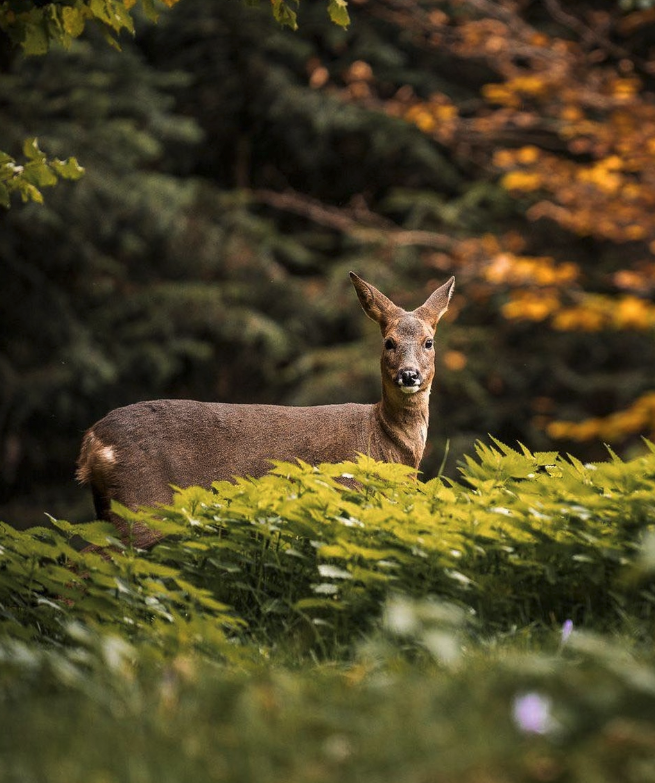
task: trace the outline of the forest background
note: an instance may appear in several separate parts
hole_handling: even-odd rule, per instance
[[[445,472],[454,476],[458,458],[486,433],[536,449],[569,450],[583,460],[603,459],[606,444],[631,457],[655,431],[653,352],[655,269],[655,9],[627,2],[357,0],[349,4],[350,26],[334,26],[321,2],[300,5],[297,32],[277,24],[268,8],[208,0],[183,0],[152,25],[137,15],[137,34],[120,36],[120,53],[93,29],[40,57],[24,56],[5,39],[0,48],[0,147],[16,161],[36,156],[75,156],[86,170],[82,179],[43,192],[44,203],[20,204],[17,195],[0,215],[0,515],[10,522],[33,522],[45,511],[74,520],[92,517],[90,502],[73,481],[74,463],[83,430],[113,407],[155,397],[294,404],[373,401],[379,396],[379,335],[360,310],[346,274],[352,268],[401,304],[413,308],[452,273],[457,276],[457,295],[438,336],[438,366],[424,475],[435,476],[448,449]],[[69,4],[35,4],[51,10]]]

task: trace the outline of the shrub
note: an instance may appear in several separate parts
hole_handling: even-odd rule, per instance
[[[598,630],[626,627],[626,622],[639,622],[642,634],[650,627],[655,596],[647,574],[639,572],[641,541],[653,525],[655,514],[655,449],[627,463],[611,454],[608,462],[585,466],[573,457],[514,450],[497,443],[477,446],[476,458],[466,459],[460,484],[438,478],[422,484],[405,466],[377,463],[362,455],[357,462],[318,466],[278,463],[263,479],[216,483],[211,491],[193,487],[177,492],[171,506],[135,511],[117,508],[128,524],[145,523],[165,534],[164,540],[147,553],[114,540],[112,526],[99,522],[75,526],[53,519],[53,529],[35,528],[22,534],[3,525],[3,555],[0,564],[0,632],[18,639],[64,644],[70,622],[98,625],[167,657],[189,647],[222,659],[240,649],[269,650],[292,638],[299,649],[333,655],[338,649],[351,650],[373,628],[388,598],[398,594],[415,599],[435,596],[461,607],[482,636],[527,626],[554,627],[568,619]],[[103,555],[75,551],[70,542],[75,534],[94,544],[113,546]]]

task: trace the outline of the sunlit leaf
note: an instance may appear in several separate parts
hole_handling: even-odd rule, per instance
[[[347,27],[350,23],[350,18],[348,13],[346,0],[329,0],[328,7],[328,13],[332,21],[342,27]]]

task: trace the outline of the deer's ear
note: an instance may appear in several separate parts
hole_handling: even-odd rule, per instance
[[[368,317],[377,322],[383,331],[390,320],[402,313],[402,310],[373,286],[369,284],[353,272],[350,272],[350,278],[356,290],[361,305]]]
[[[447,282],[431,294],[431,295],[421,307],[417,308],[414,312],[416,316],[428,322],[434,329],[441,318],[447,310],[454,291],[455,282],[455,278],[451,277]]]

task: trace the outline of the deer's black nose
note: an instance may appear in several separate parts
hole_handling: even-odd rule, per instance
[[[404,369],[399,371],[397,378],[398,384],[403,387],[412,387],[419,386],[421,382],[421,377],[418,371],[411,369]]]

